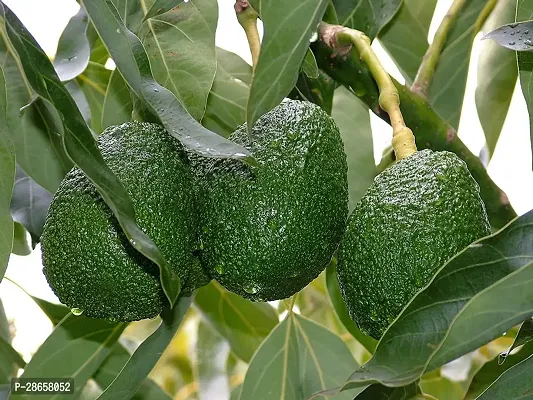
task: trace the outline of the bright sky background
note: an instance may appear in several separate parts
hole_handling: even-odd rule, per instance
[[[489,173],[494,180],[508,195],[512,204],[520,215],[533,208],[533,173],[531,169],[531,156],[527,107],[518,86],[498,145],[488,169]],[[59,36],[69,20],[77,11],[79,6],[75,0],[3,0],[14,11],[48,54],[53,57]],[[16,334],[13,345],[27,360],[50,333],[52,328],[51,324],[29,297],[5,278],[0,285],[0,295],[9,318],[15,320]],[[18,283],[31,294],[52,301],[57,301],[47,284],[42,272],[39,247],[30,256],[20,257],[12,254],[6,276]],[[477,59],[479,52],[479,35],[474,48],[473,62],[471,64],[463,115],[459,129],[459,135],[474,154],[478,154],[484,143],[483,132],[476,113],[474,97],[476,82]],[[251,59],[244,34],[237,22],[233,8],[234,0],[219,0],[219,25],[216,38],[217,45],[240,55],[250,63]],[[379,159],[382,151],[391,141],[391,128],[371,113],[375,148],[375,155]],[[430,31],[429,38],[433,36],[437,26],[453,0],[439,0],[435,16]],[[387,70],[399,80],[403,81],[399,72],[378,44],[373,44]]]

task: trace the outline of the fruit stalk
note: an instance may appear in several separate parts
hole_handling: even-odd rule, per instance
[[[398,160],[408,157],[417,151],[413,132],[406,125],[400,107],[400,101],[398,92],[390,76],[385,70],[371,47],[371,41],[364,33],[356,30],[343,27],[336,27],[322,22],[318,30],[330,30],[334,34],[329,38],[341,45],[353,45],[358,50],[360,57],[367,65],[379,88],[379,105],[389,116],[391,125],[393,128],[393,134],[392,145]]]
[[[257,25],[258,14],[256,12],[249,4],[248,0],[237,0],[234,7],[239,22],[245,32],[252,57],[253,69],[257,64],[261,45]]]

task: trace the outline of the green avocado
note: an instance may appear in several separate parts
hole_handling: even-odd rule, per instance
[[[342,295],[352,318],[365,333],[378,339],[415,293],[427,284],[432,275],[451,257],[474,241],[491,233],[484,204],[480,197],[478,185],[469,172],[465,163],[453,153],[422,150],[398,162],[377,176],[368,191],[356,206],[348,221],[348,226],[340,246],[337,273]]]
[[[317,106],[309,102],[287,101],[263,116],[254,125],[250,136],[245,125],[241,126],[230,136],[231,140],[250,150],[261,167],[252,167],[235,160],[209,160],[198,168],[201,256],[204,267],[211,277],[217,280],[227,289],[253,301],[267,301],[286,298],[300,290],[317,277],[329,262],[344,232],[348,212],[347,165],[341,137],[333,120]]]
[[[51,204],[42,235],[42,256],[45,276],[60,301],[69,307],[82,310],[86,316],[117,321],[132,321],[157,316],[168,303],[160,285],[158,266],[132,247],[114,216],[94,186],[80,169],[74,167],[61,183]],[[138,225],[153,240],[181,280],[182,292],[187,293],[208,282],[194,253],[197,249],[197,215],[190,167],[180,143],[158,125],[138,122],[130,122],[106,129],[97,140],[104,160],[124,185],[133,202]]]

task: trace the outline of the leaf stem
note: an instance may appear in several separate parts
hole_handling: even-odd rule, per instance
[[[447,39],[447,35],[452,28],[458,16],[466,1],[467,0],[454,0],[450,8],[438,28],[431,44],[428,48],[424,56],[411,89],[415,92],[425,97],[426,97],[428,88],[435,72],[435,69]]]
[[[411,129],[406,126],[400,107],[399,94],[390,76],[385,70],[371,47],[371,41],[363,32],[339,26],[321,23],[319,27],[319,31],[322,37],[327,36],[329,31],[329,39],[334,41],[341,45],[353,45],[358,50],[360,58],[365,62],[378,86],[379,90],[379,105],[389,115],[393,133],[392,145],[394,149],[397,160],[405,158],[416,152],[415,138]]]
[[[255,69],[259,57],[261,44],[257,24],[258,14],[249,4],[247,0],[237,0],[234,7],[239,22],[245,32],[252,57],[253,68]]]

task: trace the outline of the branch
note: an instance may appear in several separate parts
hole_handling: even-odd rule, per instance
[[[406,124],[413,130],[418,148],[430,148],[436,151],[444,150],[453,152],[466,162],[471,173],[480,186],[481,195],[486,205],[487,211],[492,224],[495,228],[499,228],[517,216],[505,193],[492,181],[479,158],[470,152],[457,135],[456,131],[434,111],[427,101],[393,79],[394,84],[398,91]],[[356,49],[350,49],[331,42],[331,32],[321,30],[318,41],[311,45],[320,68],[337,81],[351,89],[377,115],[389,123],[388,115],[379,107],[379,93],[378,88],[367,65],[360,60],[359,54]]]
[[[260,52],[261,45],[257,25],[258,14],[249,4],[248,0],[237,0],[234,7],[238,20],[240,24],[245,32],[251,53],[254,70],[257,64]]]

